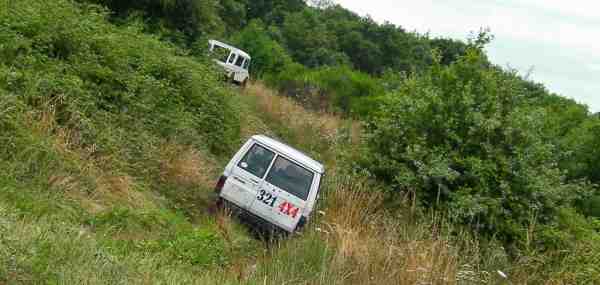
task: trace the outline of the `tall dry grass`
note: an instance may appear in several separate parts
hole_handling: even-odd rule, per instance
[[[280,96],[272,90],[268,88],[260,82],[255,82],[248,85],[244,93],[253,96],[257,99],[258,106],[260,110],[270,115],[280,123],[284,124],[296,130],[302,130],[307,126],[319,130],[320,133],[326,136],[335,136],[342,123],[341,119],[333,115],[324,113],[316,113],[308,111],[292,99],[288,97]]]
[[[256,101],[257,108],[260,114],[264,116],[265,120],[275,122],[288,128],[296,144],[309,146],[318,141],[327,143],[331,148],[335,147],[336,143],[340,136],[342,131],[346,131],[352,145],[359,144],[361,133],[360,123],[355,121],[345,120],[332,114],[320,112],[318,113],[307,110],[297,102],[291,98],[279,95],[274,91],[270,89],[260,82],[255,82],[248,85],[244,92],[244,95],[253,97]]]
[[[216,171],[215,167],[216,163],[212,158],[196,149],[189,146],[184,146],[173,143],[164,143],[160,148],[160,171],[159,175],[161,180],[166,182],[173,183],[183,186],[201,186],[207,188],[211,188],[214,183],[214,178]]]
[[[416,223],[410,216],[413,203],[408,197],[397,203],[408,210],[397,212],[385,210],[386,194],[369,178],[348,173],[345,168],[349,163],[339,153],[352,152],[361,146],[361,128],[358,122],[349,121],[333,115],[313,112],[305,109],[291,98],[280,96],[260,83],[255,83],[248,86],[243,95],[255,98],[258,112],[262,113],[262,118],[276,123],[272,128],[285,128],[287,142],[296,146],[310,146],[316,141],[326,147],[317,148],[327,168],[326,184],[322,190],[322,214],[314,218],[312,225],[300,237],[282,242],[269,252],[256,264],[258,270],[244,269],[238,272],[248,272],[238,279],[245,282],[267,284],[287,283],[294,284],[460,284],[489,282],[488,276],[461,254],[461,250],[441,229],[444,225],[443,219],[433,218],[425,223]],[[346,141],[343,146],[338,143],[343,134]],[[469,254],[476,256],[480,251],[473,249]],[[471,240],[471,236],[465,235],[462,240]]]
[[[301,234],[272,245],[266,254],[241,268],[237,267],[239,273],[237,281],[246,284],[485,284],[493,281],[488,273],[478,270],[471,252],[465,252],[446,236],[440,228],[444,226],[440,220],[435,222],[412,223],[384,208],[384,195],[379,191],[375,191],[375,185],[365,178],[334,173],[324,190],[327,191],[322,212],[312,221],[312,225]],[[458,238],[471,239],[467,234]]]
[[[335,250],[332,266],[341,269],[341,272],[349,272],[344,283],[353,284],[456,284],[459,265],[456,251],[436,230],[434,225],[423,224],[419,227],[410,226],[407,221],[384,210],[384,194],[374,189],[374,185],[366,178],[339,175],[333,178],[328,189],[326,214],[321,223],[324,237]]]
[[[53,99],[42,103],[37,110],[26,113],[25,120],[25,125],[35,139],[46,145],[49,149],[55,153],[62,167],[44,170],[49,172],[47,184],[49,190],[62,191],[66,197],[78,201],[82,207],[92,214],[100,212],[116,204],[120,204],[134,208],[156,208],[151,198],[139,191],[138,182],[134,177],[111,167],[112,165],[121,163],[114,157],[98,155],[96,144],[88,145],[83,145],[79,131],[57,124],[56,113],[56,105],[60,99]]]

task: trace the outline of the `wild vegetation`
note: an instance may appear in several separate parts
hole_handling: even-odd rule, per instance
[[[25,0],[0,2],[0,283],[124,283],[271,284],[464,284],[495,283],[592,284],[600,279],[600,170],[600,118],[585,107],[557,95],[513,71],[492,65],[485,56],[485,45],[492,37],[484,30],[466,42],[430,38],[388,23],[380,24],[325,1],[276,0],[173,0],[117,1]],[[244,140],[256,132],[278,137],[322,160],[329,169],[318,214],[301,235],[274,243],[262,243],[225,212],[214,211],[212,188],[221,168]],[[205,55],[206,38],[220,38],[248,50],[254,58],[252,72],[257,81],[241,91],[220,82],[219,72]]]

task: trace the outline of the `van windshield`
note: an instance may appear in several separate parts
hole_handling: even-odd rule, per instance
[[[244,157],[239,163],[238,166],[254,175],[259,178],[263,178],[263,177],[275,155],[273,152],[255,143],[252,147]]]
[[[283,157],[278,156],[267,176],[266,181],[275,186],[303,200],[307,199],[313,179],[314,173],[302,167]]]
[[[263,178],[268,169],[271,162],[275,156],[275,153],[255,143],[252,147],[240,162],[237,166],[251,173],[255,176],[259,178]]]

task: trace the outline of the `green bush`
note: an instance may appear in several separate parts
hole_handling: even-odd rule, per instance
[[[20,2],[0,2],[0,55],[0,72],[0,199],[15,209],[20,216],[32,218],[55,217],[63,221],[91,225],[99,231],[135,233],[176,229],[186,223],[147,209],[131,210],[124,197],[111,202],[116,209],[91,217],[84,200],[90,199],[91,207],[103,208],[107,192],[124,189],[107,189],[112,185],[100,185],[105,178],[120,177],[130,178],[132,191],[151,190],[139,195],[150,200],[166,186],[160,180],[160,145],[171,143],[211,151],[217,155],[231,152],[239,141],[239,113],[230,90],[220,84],[211,63],[204,59],[188,57],[184,51],[141,32],[140,24],[117,28],[106,21],[106,11],[97,7],[65,1],[46,1],[29,0]],[[162,206],[176,204],[158,199]]]
[[[295,13],[291,13],[286,16],[281,28],[283,39],[283,45],[287,47],[294,60],[308,67],[314,68],[322,66],[333,65],[342,65],[349,64],[349,59],[347,55],[340,51],[337,43],[335,34],[333,34],[331,30],[326,27],[324,21],[320,18],[320,14],[318,10],[306,8]]]
[[[225,29],[223,21],[219,15],[220,9],[220,1],[214,0],[205,0],[201,1],[189,0],[156,0],[134,1],[104,0],[86,0],[89,2],[96,3],[107,6],[114,12],[116,17],[120,20],[125,19],[133,15],[141,15],[147,23],[148,28],[153,32],[161,33],[168,39],[181,44],[185,44],[191,42],[198,37],[203,36],[209,33],[223,33]]]
[[[600,183],[600,170],[597,166],[600,162],[600,119],[591,117],[579,124],[580,125],[568,126],[568,133],[561,137],[561,145],[567,154],[561,162],[561,166],[569,171],[568,174],[571,179],[584,179],[586,178],[595,183]]]
[[[367,168],[374,174],[391,185],[396,189],[413,193],[424,206],[447,209],[455,221],[473,226],[476,230],[494,235],[506,242],[519,244],[526,239],[527,229],[531,224],[551,224],[556,219],[558,206],[573,206],[574,201],[591,191],[587,186],[566,183],[562,171],[557,166],[556,146],[545,140],[543,125],[547,115],[544,109],[526,103],[526,91],[520,87],[519,81],[514,75],[495,68],[490,68],[480,51],[472,49],[451,66],[434,65],[430,71],[420,76],[413,76],[406,80],[398,91],[387,96],[382,108],[367,127],[369,150]]]
[[[283,47],[278,42],[271,38],[263,23],[259,20],[253,20],[242,30],[232,37],[232,41],[236,46],[246,51],[252,56],[251,76],[259,78],[264,74],[279,74],[287,65],[291,64],[292,60]]]
[[[585,200],[581,201],[580,206],[584,214],[591,217],[600,218],[600,194],[595,194],[597,195],[592,196]]]
[[[287,64],[280,73],[268,75],[266,79],[269,85],[276,87],[283,93],[296,99],[312,109],[333,112],[349,116],[365,119],[379,106],[380,98],[384,91],[383,87],[377,79],[367,74],[356,71],[347,66],[330,67],[326,66],[316,69],[309,69],[297,63]]]
[[[57,121],[62,125],[81,132],[84,145],[92,145],[103,137],[102,133],[111,131],[146,132],[168,139],[178,138],[184,144],[207,145],[216,153],[228,151],[239,135],[239,119],[229,98],[229,91],[217,83],[218,74],[207,59],[185,57],[184,51],[141,32],[141,25],[135,24],[122,28],[118,28],[106,22],[106,10],[85,4],[74,5],[68,1],[41,1],[29,0],[16,5],[11,2],[3,2],[0,12],[2,19],[0,37],[9,44],[0,45],[0,54],[13,56],[0,58],[0,66],[6,66],[0,74],[0,86],[33,108],[37,108],[46,103],[56,110]],[[110,146],[98,144],[100,153]]]
[[[345,65],[340,67],[326,67],[315,71],[309,76],[309,80],[316,85],[316,88],[332,97],[331,99],[332,107],[337,111],[343,114],[349,114],[361,118],[366,118],[371,111],[376,109],[376,102],[372,98],[383,93],[378,81],[369,75],[361,72],[355,71]]]

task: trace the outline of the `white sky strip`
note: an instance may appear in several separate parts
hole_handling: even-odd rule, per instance
[[[456,0],[452,1],[430,0],[415,1],[381,0],[335,0],[335,2],[361,15],[369,15],[379,22],[388,21],[401,26],[408,30],[465,40],[471,31],[476,31],[483,27],[490,27],[496,39],[488,46],[489,56],[494,63],[515,68],[523,74],[534,70],[530,78],[544,84],[550,91],[576,100],[589,106],[592,112],[600,112],[600,2],[579,0],[562,1],[554,0],[484,0]]]

